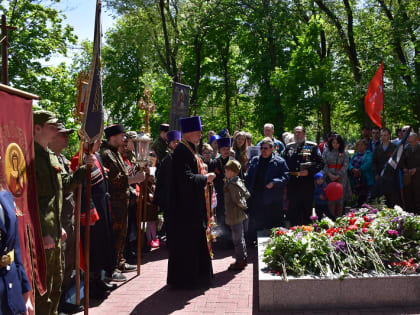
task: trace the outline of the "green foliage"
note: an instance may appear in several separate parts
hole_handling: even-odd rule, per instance
[[[157,137],[159,123],[169,121],[170,114],[172,81],[177,77],[178,63],[182,63],[181,82],[192,86],[190,113],[201,115],[205,124],[205,132],[229,127],[231,134],[239,129],[251,132],[255,142],[261,139],[264,122],[274,122],[277,136],[299,124],[306,125],[309,139],[314,140],[325,130],[333,130],[344,135],[348,142],[355,142],[360,136],[360,130],[365,118],[362,101],[370,81],[381,61],[385,62],[385,91],[386,125],[393,129],[404,124],[420,125],[420,46],[418,30],[420,25],[418,1],[358,0],[354,1],[300,0],[287,1],[273,0],[212,0],[208,1],[192,0],[173,1],[155,0],[129,0],[125,1],[105,0],[105,5],[114,11],[116,23],[105,35],[102,55],[104,100],[107,124],[123,122],[128,129],[139,130],[144,114],[139,111],[137,104],[146,87],[150,87],[156,110],[151,117],[152,136]],[[40,59],[47,60],[57,54],[66,54],[68,46],[77,43],[71,27],[63,24],[63,14],[49,6],[56,1],[31,1],[17,0],[8,5],[0,1],[0,7],[7,15],[9,23],[19,28],[10,34],[10,81],[12,85],[40,95],[43,100],[36,105],[54,110],[69,127],[78,127],[71,114],[75,97],[75,77],[80,71],[89,69],[92,53],[92,42],[86,41],[79,43],[82,47],[70,66],[42,67]],[[77,150],[77,142],[75,134],[72,139],[70,152]]]

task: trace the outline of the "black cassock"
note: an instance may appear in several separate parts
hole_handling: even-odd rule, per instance
[[[172,175],[171,200],[171,206],[168,215],[169,216],[168,237],[170,239],[167,283],[173,287],[182,288],[193,288],[199,286],[205,286],[210,284],[213,276],[212,264],[208,249],[206,236],[207,220],[205,197],[204,189],[206,185],[207,180],[205,176],[200,174],[198,168],[196,159],[190,150],[181,142],[176,148],[173,157]],[[190,147],[195,149],[194,145],[190,143]]]
[[[92,168],[91,177],[91,195],[90,210],[91,220],[96,221],[90,228],[90,272],[97,272],[104,270],[108,272],[112,272],[115,266],[114,249],[111,215],[109,201],[108,185],[107,174],[103,166],[101,158],[99,154],[95,154],[97,161],[96,166]],[[84,181],[82,187],[81,216],[81,223],[82,221],[81,231],[82,245],[84,242],[84,226],[86,214],[86,208],[85,189],[86,181]]]

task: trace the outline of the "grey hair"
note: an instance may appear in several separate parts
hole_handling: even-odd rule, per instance
[[[409,135],[409,137],[414,137],[418,138],[418,134],[414,132],[411,132]]]
[[[270,128],[274,130],[274,125],[271,123],[266,123],[265,125],[264,123],[264,128],[267,128],[265,127]]]

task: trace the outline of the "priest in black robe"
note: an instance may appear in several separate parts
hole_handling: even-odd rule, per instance
[[[199,156],[196,147],[199,143],[202,135],[201,120],[199,116],[180,119],[180,123],[183,135],[182,140],[176,148],[173,155],[171,201],[171,207],[168,214],[169,218],[168,232],[172,238],[169,247],[168,273],[167,282],[170,287],[192,289],[211,285],[213,274],[210,251],[207,240],[206,232],[208,225],[208,215],[206,207],[205,189],[207,184],[212,182],[216,175],[212,173],[207,173],[204,169],[204,163]]]

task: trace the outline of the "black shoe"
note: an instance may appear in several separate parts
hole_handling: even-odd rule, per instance
[[[58,311],[61,313],[69,314],[73,314],[84,311],[84,309],[83,305],[77,305],[65,302],[61,302],[58,307]]]
[[[137,266],[135,265],[131,265],[127,263],[124,263],[123,265],[118,268],[120,269],[122,273],[125,273],[135,271],[137,270]]]
[[[127,281],[127,277],[120,272],[118,271],[114,271],[111,276],[105,276],[105,280],[111,282],[111,281],[118,282],[123,282]]]
[[[111,284],[104,281],[100,279],[97,279],[95,282],[95,286],[98,288],[103,290],[104,291],[111,291],[117,288],[117,285],[115,284]]]

